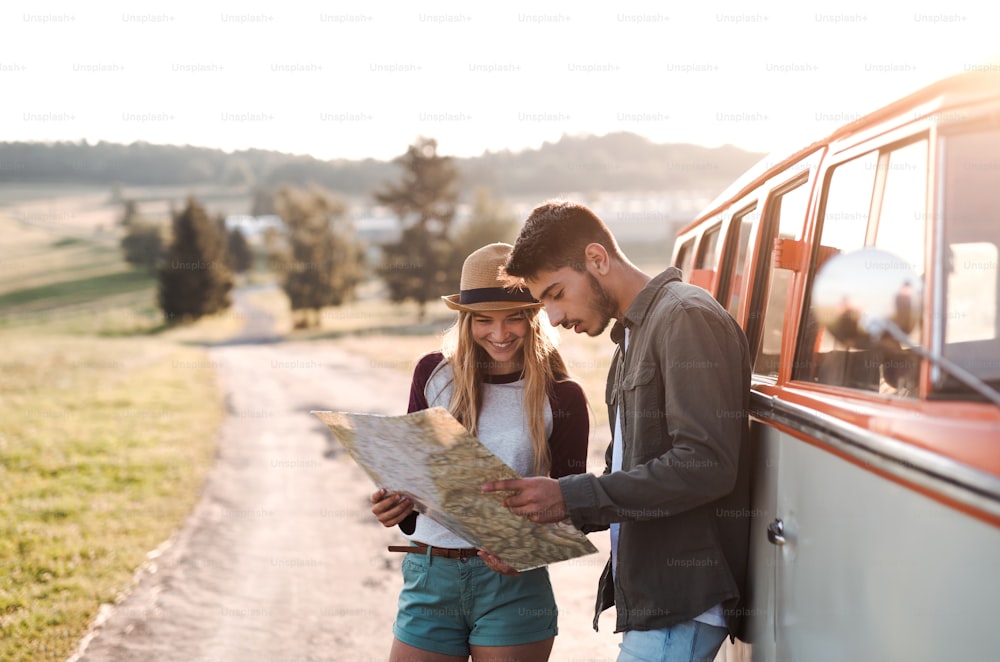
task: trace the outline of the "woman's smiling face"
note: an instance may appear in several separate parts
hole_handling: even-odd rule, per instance
[[[521,371],[524,361],[523,356],[524,338],[530,331],[530,326],[523,310],[507,310],[505,311],[479,311],[472,313],[471,329],[474,341],[489,354],[491,361],[484,371],[488,374],[504,374]]]

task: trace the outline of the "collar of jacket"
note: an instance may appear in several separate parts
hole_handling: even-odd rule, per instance
[[[682,273],[677,267],[669,267],[650,280],[634,299],[622,320],[616,322],[611,331],[611,339],[617,344],[621,345],[624,340],[625,327],[630,328],[641,323],[645,318],[650,307],[661,289],[671,282],[682,280]]]

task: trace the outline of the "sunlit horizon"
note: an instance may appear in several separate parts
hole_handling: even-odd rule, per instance
[[[893,8],[838,4],[824,9],[781,2],[748,7],[730,2],[682,8],[641,1],[620,9],[594,4],[514,2],[503,7],[483,7],[447,2],[420,8],[401,3],[286,3],[276,7],[259,2],[220,9],[189,3],[134,4],[118,2],[91,8],[58,1],[42,8],[14,7],[1,11],[0,75],[8,102],[0,112],[6,127],[4,141],[177,144],[231,151],[258,149],[330,159],[393,159],[420,135],[437,139],[440,153],[460,157],[536,148],[567,135],[603,135],[627,130],[657,143],[689,143],[711,148],[728,145],[759,153],[776,152],[821,137],[841,125],[940,78],[970,70],[1000,70],[994,32],[1000,9],[960,0],[944,10],[932,4]]]

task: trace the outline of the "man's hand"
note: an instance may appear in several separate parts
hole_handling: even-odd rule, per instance
[[[568,514],[558,480],[546,477],[533,477],[521,479],[497,481],[485,484],[482,488],[483,492],[510,491],[515,493],[505,498],[502,504],[515,514],[526,517],[530,521],[540,523],[558,522],[566,518]]]
[[[385,488],[381,488],[371,495],[370,500],[373,505],[371,511],[384,527],[393,527],[403,521],[414,509],[413,503],[407,497],[395,492],[387,492]]]

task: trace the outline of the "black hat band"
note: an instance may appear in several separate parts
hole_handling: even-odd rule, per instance
[[[527,290],[510,290],[500,287],[493,288],[479,288],[460,291],[459,302],[462,305],[466,305],[478,303],[504,301],[530,303],[538,303]]]

